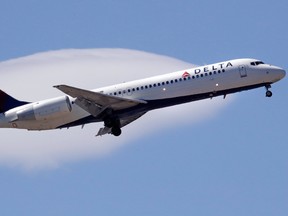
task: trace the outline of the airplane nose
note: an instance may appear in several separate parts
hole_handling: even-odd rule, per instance
[[[284,78],[286,74],[286,71],[283,69],[281,69],[279,73],[280,73],[280,79]]]
[[[284,78],[286,74],[286,71],[283,69],[279,67],[277,67],[275,66],[272,70],[272,71],[274,75],[275,81],[278,81]]]
[[[280,68],[279,67],[276,71],[277,74],[279,78],[279,80],[285,77],[286,73],[286,71],[284,69]]]

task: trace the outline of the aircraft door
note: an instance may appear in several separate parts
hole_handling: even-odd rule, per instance
[[[240,77],[242,78],[247,77],[247,71],[245,65],[240,65],[239,68]]]

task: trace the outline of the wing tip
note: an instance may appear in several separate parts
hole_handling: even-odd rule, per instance
[[[64,85],[54,85],[53,87],[58,89],[62,86]]]

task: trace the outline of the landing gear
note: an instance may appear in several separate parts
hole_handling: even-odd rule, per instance
[[[111,133],[115,136],[120,136],[122,132],[120,127],[116,126],[114,126],[113,128],[112,126]]]
[[[271,91],[267,90],[266,93],[266,97],[271,97],[273,95]]]
[[[268,89],[272,87],[270,86],[272,85],[268,84],[265,86],[266,90],[266,97],[271,97],[273,95],[271,91]]]
[[[115,118],[106,118],[104,121],[105,128],[106,127],[111,128],[111,134],[113,134],[115,136],[120,136],[122,132],[120,127],[120,123],[119,119]]]

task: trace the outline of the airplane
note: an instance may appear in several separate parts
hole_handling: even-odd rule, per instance
[[[85,124],[97,122],[104,122],[104,127],[100,128],[96,136],[101,136],[107,134],[111,134],[118,137],[122,132],[122,128],[139,118],[149,111],[179,104],[217,97],[222,95],[225,100],[226,95],[246,90],[250,90],[260,87],[266,87],[266,97],[271,97],[273,93],[269,90],[272,84],[282,79],[286,74],[285,70],[279,67],[268,64],[256,59],[247,58],[245,59],[236,59],[188,69],[166,74],[110,86],[92,90],[82,89],[66,85],[59,85],[53,86],[66,94],[63,96],[31,103],[24,101],[20,101],[0,90],[0,128],[14,128],[32,130],[45,130],[67,128],[75,126],[80,126],[84,127]]]

